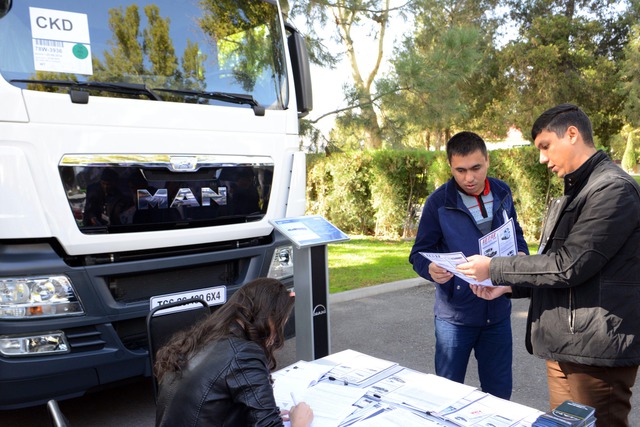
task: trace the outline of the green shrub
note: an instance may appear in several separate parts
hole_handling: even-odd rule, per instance
[[[491,162],[489,174],[506,182],[511,188],[518,216],[518,220],[524,231],[528,241],[538,240],[541,230],[542,223],[549,201],[560,194],[562,190],[562,182],[547,170],[546,166],[539,163],[539,151],[533,147],[520,147],[518,148],[490,151]]]
[[[307,180],[307,210],[312,213],[322,215],[343,231],[350,234],[372,235],[375,228],[375,213],[371,205],[371,198],[368,175],[370,170],[370,156],[366,153],[359,151],[346,154],[334,154],[328,157],[321,155],[308,155]]]
[[[428,195],[450,178],[450,169],[444,152],[430,152],[423,150],[378,150],[334,153],[329,156],[319,155],[308,155],[308,173],[307,177],[308,201],[307,209],[310,214],[320,214],[347,233],[392,238],[414,236],[417,228],[417,220]],[[522,147],[512,149],[491,151],[489,174],[508,183],[512,190],[520,223],[529,242],[537,241],[548,201],[561,193],[562,183],[548,172],[544,165],[539,164],[538,151],[533,147]]]

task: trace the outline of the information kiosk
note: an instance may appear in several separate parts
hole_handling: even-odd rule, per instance
[[[295,307],[296,353],[298,360],[313,360],[330,355],[329,290],[327,256],[327,244],[337,242],[349,240],[348,236],[320,215],[279,219],[270,221],[273,226],[290,240],[294,246],[294,282],[296,298]]]

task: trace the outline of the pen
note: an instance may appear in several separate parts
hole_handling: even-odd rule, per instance
[[[327,378],[331,381],[335,381],[338,379],[332,376],[330,376]],[[349,384],[347,380],[343,380],[343,383],[346,387]]]
[[[290,392],[291,397],[293,402],[293,406],[296,406],[298,403],[296,398],[293,392]]]

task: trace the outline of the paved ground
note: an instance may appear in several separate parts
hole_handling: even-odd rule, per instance
[[[422,280],[410,280],[332,295],[329,308],[331,327],[331,352],[351,349],[397,362],[404,366],[425,372],[433,373],[434,338],[433,329],[433,309],[434,287]],[[73,427],[129,427],[154,426],[154,407],[150,381],[134,381],[128,385],[96,393],[61,403],[62,409],[68,417]],[[514,339],[514,388],[512,400],[542,410],[546,410],[548,397],[544,361],[527,354],[523,344],[527,305],[527,301],[515,300],[512,319]],[[44,407],[38,407],[21,410],[0,412],[0,425],[7,427],[37,427],[49,425]],[[278,360],[280,368],[296,361],[295,341],[289,340],[279,354]],[[636,385],[632,401],[633,407],[630,420],[630,426],[640,426],[640,386]],[[467,384],[479,386],[475,363],[472,357],[467,376]]]

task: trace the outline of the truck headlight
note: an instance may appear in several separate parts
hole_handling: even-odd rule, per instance
[[[67,353],[70,351],[68,343],[64,334],[62,331],[53,331],[51,332],[37,333],[29,335],[19,336],[0,336],[0,354],[7,357],[28,356],[56,353]]]
[[[63,275],[57,276],[42,276],[11,278],[0,278],[0,318],[7,319],[12,319],[84,314],[84,311],[69,278]]]
[[[289,277],[293,276],[293,247],[290,245],[286,246],[281,246],[276,248],[273,255],[268,275],[268,277],[280,280]]]

